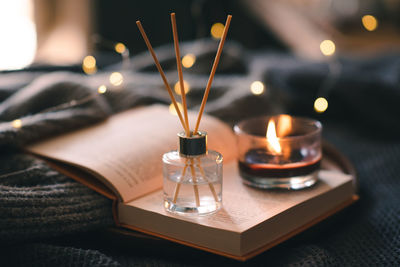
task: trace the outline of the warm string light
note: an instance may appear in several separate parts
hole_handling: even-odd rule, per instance
[[[177,116],[177,112],[175,108],[173,103],[172,102],[169,106],[169,112],[173,115]],[[183,109],[183,107],[181,103],[179,102],[177,102],[177,105],[181,113],[182,113]]]
[[[335,52],[336,46],[335,48],[335,43],[331,40],[323,40],[320,44],[320,49],[323,55],[328,56],[332,56]]]
[[[22,123],[21,119],[15,119],[17,120],[13,120],[11,123],[12,127],[16,129],[18,129],[22,127]]]
[[[376,30],[378,26],[378,22],[377,18],[372,15],[364,15],[361,19],[362,24],[364,28],[368,31],[372,31]],[[335,44],[332,40],[323,40],[320,44],[320,49],[322,54],[326,56],[332,56],[335,52],[336,49]],[[328,102],[326,98],[322,97],[318,97],[314,102],[314,110],[319,113],[322,113],[326,111],[328,107]]]
[[[375,31],[378,26],[378,21],[374,16],[370,15],[364,15],[361,20],[362,22],[362,24],[366,30],[371,31]]]
[[[255,95],[261,95],[264,91],[265,87],[263,83],[260,81],[255,81],[251,83],[250,88],[251,93]]]
[[[130,65],[129,50],[126,45],[120,42],[114,42],[104,38],[99,35],[93,35],[92,38],[93,42],[98,43],[99,45],[109,49],[111,49],[122,56],[122,69],[126,69]],[[97,69],[96,59],[93,55],[88,55],[83,59],[82,64],[82,68],[84,72],[89,75],[96,73]],[[121,72],[112,72],[109,77],[109,82],[112,86],[117,87],[123,84],[124,78]],[[103,94],[107,92],[108,88],[105,84],[101,84],[97,89],[98,94]]]
[[[85,73],[89,75],[93,74],[97,72],[96,60],[94,56],[90,55],[87,55],[83,60],[82,64],[82,68]]]
[[[182,64],[184,68],[191,68],[194,64],[196,61],[196,56],[193,54],[189,54],[185,55],[182,59]]]
[[[99,94],[103,94],[107,91],[107,87],[105,85],[101,85],[97,88],[99,89],[97,90]]]
[[[179,80],[178,82],[176,82],[174,86],[174,90],[176,94],[181,95],[181,92]],[[183,80],[184,86],[184,91],[186,95],[190,90],[190,84],[185,80]]]
[[[88,55],[83,59],[82,68],[85,73],[89,75],[93,74],[97,72],[96,60],[94,56]],[[378,26],[378,21],[373,15],[364,15],[361,20],[365,29],[369,31],[374,31]],[[336,48],[334,42],[331,40],[323,40],[320,45],[320,49],[323,55],[328,56],[332,56],[335,52]],[[314,108],[316,112],[321,113],[325,112],[328,106],[327,99],[320,97],[314,101]],[[222,35],[224,27],[223,23],[216,23],[212,25],[210,32],[213,39],[220,39]],[[259,95],[263,93],[265,88],[264,84],[259,81],[254,81],[249,88],[254,95]],[[187,54],[182,59],[182,65],[186,68],[191,68],[197,60],[194,54]],[[120,86],[123,82],[123,77],[121,73],[117,72],[113,72],[109,78],[110,83],[115,86]],[[124,54],[127,50],[126,46],[122,43],[118,42],[114,46],[115,51],[120,54]],[[15,128],[20,128],[22,125],[21,119],[13,120],[11,125]],[[103,94],[107,91],[107,87],[101,84],[98,88],[98,93]],[[176,93],[180,95],[180,87],[179,83],[176,83],[174,88]],[[189,92],[191,86],[184,80],[185,88],[185,93]],[[172,112],[176,115],[176,111]]]
[[[319,97],[315,100],[314,104],[314,108],[316,112],[321,113],[325,112],[327,110],[328,106],[328,101],[323,97]]]
[[[130,64],[129,50],[126,45],[120,42],[115,42],[107,39],[98,34],[94,34],[92,37],[93,42],[94,42],[100,46],[109,49],[111,49],[122,56],[122,69],[126,69],[129,68]]]
[[[75,100],[75,99],[49,108],[43,110],[36,114],[41,114],[50,112],[54,112],[60,110],[65,109],[83,104],[93,100],[96,96],[92,94],[77,100]],[[10,122],[10,123],[12,127],[16,129],[20,129],[23,126],[22,119],[16,119]],[[104,85],[100,85],[97,90],[98,94],[103,94],[107,91],[107,87]]]
[[[85,57],[83,61],[83,65],[87,68],[94,68],[96,65],[96,60],[93,56],[89,55]]]
[[[210,32],[212,37],[215,39],[220,39],[222,36],[224,29],[224,24],[217,22],[219,23],[214,23],[211,28]]]
[[[335,44],[332,40],[324,40],[320,43],[320,47],[321,53],[325,56],[329,57],[333,55],[334,55],[336,49]],[[317,113],[321,113],[325,112],[328,107],[328,102],[325,98],[321,97],[318,97],[314,102],[314,109]]]
[[[113,72],[109,77],[109,81],[112,85],[116,86],[120,86],[123,82],[123,75],[119,72]]]
[[[126,46],[122,43],[118,42],[120,43],[115,44],[114,48],[117,53],[121,54],[125,53],[126,49]]]

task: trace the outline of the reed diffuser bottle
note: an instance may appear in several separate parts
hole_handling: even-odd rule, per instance
[[[182,103],[182,113],[176,101],[171,88],[140,21],[136,22],[140,32],[160,74],[173,105],[184,130],[184,132],[178,134],[179,140],[179,150],[171,151],[163,155],[164,195],[164,206],[167,211],[184,215],[199,215],[212,213],[220,209],[222,205],[222,154],[211,150],[207,152],[207,134],[198,130],[211,87],[212,82],[217,68],[229,27],[232,16],[228,15],[223,32],[214,61],[201,104],[194,132],[190,131],[183,77],[175,13],[171,13],[171,20],[175,51]]]
[[[207,150],[207,134],[204,132],[199,132],[195,135],[186,136],[185,132],[178,133],[179,143],[179,149],[163,154],[164,198],[164,206],[167,211],[183,215],[199,215],[212,213],[220,209],[222,205],[222,170],[223,158],[220,153],[212,150]]]

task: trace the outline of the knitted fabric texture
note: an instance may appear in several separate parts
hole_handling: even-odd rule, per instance
[[[400,261],[400,195],[396,192],[400,191],[400,146],[398,121],[400,94],[400,55],[393,55],[367,60],[338,59],[341,71],[327,87],[323,85],[327,79],[331,79],[329,66],[325,63],[304,62],[289,55],[270,53],[250,53],[234,43],[227,42],[206,108],[207,112],[231,124],[240,119],[256,115],[285,112],[316,117],[312,110],[313,101],[321,90],[329,96],[329,110],[317,119],[323,120],[325,138],[336,146],[352,160],[358,172],[361,199],[358,203],[291,240],[247,262],[248,265],[309,266],[399,265]],[[157,266],[202,266],[209,264],[232,266],[240,264],[229,259],[181,247],[173,253],[165,253],[145,242],[131,250],[98,236],[113,224],[111,208],[111,201],[52,169],[44,162],[22,152],[20,148],[37,140],[65,132],[100,121],[117,112],[140,105],[155,103],[169,104],[168,96],[148,54],[144,53],[132,58],[130,71],[124,73],[124,85],[101,95],[97,93],[97,87],[108,79],[110,72],[120,66],[110,66],[92,77],[70,72],[56,72],[26,71],[1,74],[0,80],[0,256],[2,261],[12,266],[130,266],[136,265]],[[185,73],[185,79],[190,83],[191,89],[187,97],[189,108],[198,109],[217,43],[206,40],[181,45],[182,54],[196,51],[197,63]],[[172,46],[159,47],[156,52],[171,84],[177,80]],[[249,86],[255,79],[266,83],[266,92],[258,97],[250,93]],[[17,118],[22,123],[20,128],[12,124]]]

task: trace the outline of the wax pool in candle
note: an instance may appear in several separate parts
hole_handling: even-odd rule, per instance
[[[290,156],[286,158],[282,155],[272,154],[264,148],[259,148],[255,149],[252,149],[245,153],[243,161],[241,159],[238,164],[240,173],[244,176],[248,176],[268,178],[282,178],[300,176],[309,174],[319,169],[320,165],[321,157],[316,158],[309,155],[303,151],[298,149],[293,149],[290,154]]]

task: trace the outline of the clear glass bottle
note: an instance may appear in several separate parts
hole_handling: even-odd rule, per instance
[[[178,133],[179,141],[179,149],[163,154],[163,171],[164,181],[163,185],[164,195],[164,207],[169,212],[184,215],[198,215],[209,214],[218,211],[222,206],[222,172],[223,158],[221,154],[212,150],[207,150],[207,133],[199,131],[197,135],[186,136],[184,132]]]

